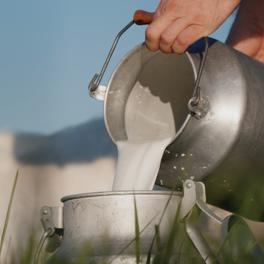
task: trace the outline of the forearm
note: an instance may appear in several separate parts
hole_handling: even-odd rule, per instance
[[[242,1],[235,21],[233,25],[227,41],[227,43],[236,49],[255,59],[264,63],[264,0],[245,0]]]

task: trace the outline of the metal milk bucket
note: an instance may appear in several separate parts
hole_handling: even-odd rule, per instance
[[[44,229],[44,233],[37,248],[35,256],[34,263],[39,263],[41,252],[46,239],[48,239],[46,250],[54,254],[49,258],[48,263],[127,263],[153,263],[154,258],[157,263],[215,263],[215,251],[204,237],[204,234],[210,232],[209,237],[216,242],[227,237],[229,231],[238,219],[231,215],[222,217],[217,216],[206,204],[205,189],[203,183],[187,180],[184,184],[184,192],[158,191],[112,192],[81,194],[69,196],[62,199],[63,207],[43,207],[41,211],[41,221]],[[206,229],[205,223],[214,223],[213,232]]]
[[[170,198],[170,192],[143,192],[139,193],[127,192],[120,192],[110,193],[99,193],[76,195],[63,198],[64,206],[64,228],[63,241],[57,252],[50,261],[50,263],[57,263],[56,260],[69,261],[65,263],[78,263],[78,258],[82,257],[82,263],[136,263],[136,231],[135,207],[137,212],[140,236],[140,246],[141,260],[146,262],[147,257],[155,232],[155,225],[159,225],[160,237],[161,241],[164,241],[172,227],[173,220],[182,197],[177,193]],[[162,215],[162,211],[166,206],[166,202],[168,205],[164,215]],[[156,254],[156,250],[154,246],[152,254]],[[174,252],[177,253],[177,245]],[[84,257],[82,251],[86,253]]]
[[[115,70],[105,90],[103,86],[99,85],[119,38],[134,22],[130,22],[118,35],[108,57],[100,75],[96,75],[90,84],[90,92],[93,97],[104,100],[104,111],[105,123],[110,136],[114,142],[126,139],[126,126],[124,117],[129,100],[131,110],[134,106],[135,111],[154,111],[157,122],[173,118],[175,126],[171,127],[172,136],[175,133],[175,139],[164,153],[156,183],[166,187],[180,189],[184,180],[191,178],[205,183],[209,203],[256,220],[264,220],[264,117],[263,113],[264,97],[264,65],[255,61],[220,42],[216,42],[209,46],[205,46],[205,51],[197,54],[187,52],[183,55],[169,54],[164,54],[160,52],[150,52],[143,44],[138,46],[125,56]],[[142,87],[148,90],[147,96],[142,94]],[[144,123],[142,133],[138,137],[144,137]],[[141,107],[138,103],[139,97],[141,101]]]

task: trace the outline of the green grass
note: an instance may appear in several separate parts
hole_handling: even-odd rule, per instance
[[[33,257],[34,257],[35,247],[36,241],[35,236],[31,235],[27,244],[27,246],[20,259],[20,264],[28,264],[32,263]]]
[[[153,239],[149,249],[145,263],[148,264],[152,263],[156,264],[179,263],[204,263],[201,257],[189,238],[185,230],[186,221],[180,221],[179,216],[179,206],[171,225],[171,229],[168,236],[165,241],[162,241],[160,230],[160,225],[169,203],[174,192],[170,193],[167,203],[164,207],[158,224],[154,225],[153,230]],[[234,216],[230,222],[228,234],[220,247],[212,249],[216,259],[216,263],[224,264],[235,263],[249,264],[254,263],[264,263],[264,251],[261,245],[257,242],[248,226],[242,218]],[[142,243],[141,239],[142,233],[154,222],[155,216],[142,228],[140,225],[136,197],[134,194],[134,219],[135,237],[121,249],[118,254],[110,259],[106,257],[112,251],[106,248],[105,258],[100,263],[105,264],[109,264],[114,263],[117,258],[125,253],[130,246],[134,246],[135,252],[134,256],[136,264],[143,263],[142,259],[141,250]],[[74,263],[78,264],[93,263],[98,263],[100,262],[92,262],[88,259],[93,256],[92,247],[92,241],[87,241],[81,245],[75,255],[76,257]],[[13,184],[5,220],[3,231],[1,235],[0,252],[1,256],[8,226],[19,173],[17,172]],[[35,236],[31,236],[29,240],[28,245],[21,257],[20,264],[31,264],[34,256],[34,252],[36,245],[36,241]],[[68,259],[62,259],[55,256],[52,263],[57,264],[64,264],[73,263]],[[47,263],[48,254],[43,254],[40,263]],[[111,244],[111,238],[107,237],[105,241],[107,245]],[[208,241],[209,246],[213,244],[213,241]]]
[[[178,213],[176,213],[172,226],[171,231],[166,241],[161,241],[159,225],[155,225],[153,232],[154,242],[151,246],[156,249],[155,253],[151,252],[148,257],[146,263],[162,264],[173,263],[196,264],[204,262],[188,237],[185,230],[185,221],[179,221]],[[240,218],[237,218],[231,226],[228,235],[220,247],[214,253],[216,257],[216,263],[225,264],[238,263],[247,264],[256,263],[262,264],[264,260],[264,252],[262,247],[257,242],[245,221]],[[121,255],[122,255],[129,246],[134,245],[135,249],[135,263],[142,263],[142,257],[140,253],[141,240],[140,240],[142,232],[138,220],[138,213],[135,201],[135,237],[129,244],[124,246],[116,256],[111,260],[106,258],[99,262],[89,261],[89,258],[93,256],[92,247],[92,240],[82,244],[78,252],[76,252],[75,264],[95,263],[108,264],[112,263]],[[21,260],[21,264],[28,264],[32,260],[33,254],[33,244],[34,240],[32,238]],[[64,264],[73,263],[66,259],[56,258],[54,258],[52,263],[57,264]],[[174,246],[181,241],[177,248]],[[45,259],[44,261],[40,263],[46,263]]]
[[[225,240],[222,244],[217,253],[217,257],[220,263],[249,263],[247,264],[256,263],[264,263],[264,252],[262,247],[256,240],[254,236],[246,223],[241,217],[233,216],[230,222],[229,233]]]
[[[169,235],[166,241],[161,241],[160,230],[160,225],[154,225],[153,236],[153,243],[151,244],[147,260],[145,263],[164,264],[173,263],[195,264],[204,263],[204,262],[196,249],[187,235],[185,229],[185,221],[179,221],[179,209],[175,214]],[[254,263],[260,264],[264,263],[264,251],[260,244],[258,244],[249,228],[244,220],[239,217],[234,217],[230,224],[230,226],[228,234],[224,241],[218,249],[214,251],[216,259],[216,263],[225,264],[234,263],[249,264]],[[134,245],[135,249],[135,263],[143,263],[140,250],[141,246],[141,233],[152,223],[150,222],[142,230],[140,227],[137,205],[135,197],[134,198],[134,206],[135,238],[122,248],[118,254],[114,258],[110,260],[106,258],[99,262],[89,261],[89,257],[93,256],[92,247],[92,241],[88,241],[80,246],[78,253],[76,251],[74,264],[96,263],[107,264],[112,263],[120,256],[124,253],[129,246]],[[32,263],[28,260],[33,257],[32,252],[33,245],[29,242],[29,246],[26,251],[23,258],[22,264]],[[57,264],[64,264],[73,263],[65,259],[61,259],[57,257],[54,258],[52,263]],[[181,241],[177,248],[174,246]],[[151,252],[155,246],[155,253]],[[46,263],[45,261],[41,263]]]
[[[141,245],[140,240],[140,229],[139,224],[138,213],[136,199],[135,194],[134,197],[134,215],[135,231],[135,247],[136,263],[139,264],[140,262],[140,249]]]

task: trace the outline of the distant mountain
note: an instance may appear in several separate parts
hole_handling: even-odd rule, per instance
[[[15,135],[14,149],[13,149],[15,158],[20,162],[26,164],[44,165],[45,164],[55,164],[61,166],[71,163],[83,163],[90,162],[99,158],[106,157],[116,157],[116,149],[105,128],[103,119],[96,119],[83,124],[65,129],[49,136],[45,136],[33,134],[21,134]]]

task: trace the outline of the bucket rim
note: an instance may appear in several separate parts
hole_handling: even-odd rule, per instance
[[[172,190],[164,191],[157,191],[153,190],[147,191],[140,191],[142,190],[134,191],[129,190],[127,191],[112,191],[84,193],[69,195],[65,196],[61,198],[61,202],[65,203],[66,202],[72,200],[86,198],[102,197],[113,196],[136,196],[140,195],[142,196],[149,195],[153,195],[174,196],[182,197],[183,195],[183,193],[179,191],[170,191]]]
[[[110,90],[109,88],[115,75],[122,66],[128,59],[131,56],[145,47],[146,47],[145,42],[141,42],[125,54],[115,68],[110,77],[107,84],[103,103],[104,105],[103,110],[104,122],[106,130],[111,139],[114,144],[116,144],[118,140],[115,140],[107,120],[107,113],[106,109],[107,101],[108,94]],[[190,112],[186,114],[186,117],[182,124],[176,133],[172,141],[169,145],[173,143],[182,133],[186,127],[190,120],[192,116]],[[187,51],[180,55],[182,56],[186,56],[187,59],[190,64],[191,67],[193,72],[193,77],[195,81],[197,77],[197,69],[195,65],[195,63],[193,59],[192,54]],[[156,54],[161,53],[161,51],[155,51]]]

